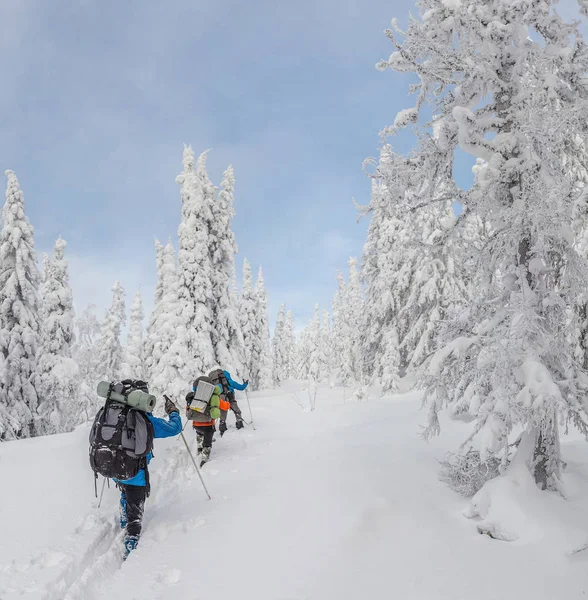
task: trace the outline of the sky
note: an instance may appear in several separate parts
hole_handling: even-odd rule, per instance
[[[109,303],[111,283],[120,279],[127,292],[127,306],[139,288],[150,311],[156,278],[154,238],[176,242],[181,206],[176,176],[180,173],[184,144],[191,144],[196,153],[209,149],[209,175],[218,186],[224,169],[232,163],[236,180],[234,229],[239,247],[238,270],[246,256],[254,267],[263,266],[272,324],[282,301],[293,311],[299,327],[311,317],[315,301],[329,311],[339,269],[345,271],[349,256],[360,256],[368,222],[358,220],[352,198],[362,205],[369,202],[370,182],[361,165],[366,158],[378,155],[381,129],[393,122],[397,111],[413,105],[408,95],[409,77],[375,70],[375,64],[394,50],[384,31],[395,16],[404,24],[415,4],[409,0],[300,0],[296,3],[264,0],[171,0],[165,3],[153,0],[2,0],[0,7],[0,171],[14,169],[24,191],[27,213],[34,227],[38,253],[49,251],[59,234],[67,241],[76,310],[95,302],[101,314]],[[407,150],[406,141],[399,139],[395,149]],[[565,0],[563,11],[573,5],[573,0]]]

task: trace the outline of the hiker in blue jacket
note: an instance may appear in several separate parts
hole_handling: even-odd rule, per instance
[[[246,380],[241,384],[234,381],[229,372],[220,368],[217,368],[210,372],[209,377],[214,383],[222,387],[222,392],[221,397],[230,403],[230,409],[234,412],[236,420],[236,428],[241,430],[244,426],[241,410],[235,398],[235,390],[244,391],[247,387],[249,382]],[[227,430],[226,420],[228,411],[221,411],[219,430],[221,437]]]
[[[137,475],[127,480],[117,481],[117,486],[121,489],[120,508],[120,523],[121,529],[126,529],[126,534],[124,539],[125,557],[136,548],[141,532],[145,499],[149,494],[149,478],[147,469],[141,469]],[[146,415],[152,424],[154,432],[154,438],[163,438],[170,437],[180,434],[182,430],[182,424],[178,409],[168,397],[164,395],[166,412],[169,416],[168,420],[156,417],[150,413]],[[148,465],[153,455],[151,452],[145,457]]]

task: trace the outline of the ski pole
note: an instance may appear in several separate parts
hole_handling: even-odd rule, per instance
[[[180,434],[183,440],[189,455],[192,461],[205,491],[207,495],[209,500],[211,500],[211,497],[209,493],[200,471],[195,460],[191,451],[184,435],[183,430]]]
[[[101,489],[100,500],[99,498],[98,508],[100,508],[103,497],[105,486],[107,480],[106,476],[103,480],[103,484]]]
[[[250,403],[248,393],[246,388],[245,391],[247,402],[249,409],[250,414],[251,422],[252,425],[254,430],[256,430],[253,417]]]

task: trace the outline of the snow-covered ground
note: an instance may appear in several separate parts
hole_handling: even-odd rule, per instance
[[[351,600],[384,598],[436,600],[581,599],[588,595],[588,551],[570,558],[568,552],[588,537],[588,447],[583,440],[564,438],[568,500],[550,493],[534,494],[515,477],[499,484],[500,492],[494,495],[494,518],[506,517],[505,527],[519,534],[516,542],[499,542],[477,532],[479,521],[463,517],[469,503],[437,480],[438,460],[464,438],[466,424],[446,422],[442,436],[427,445],[419,439],[419,425],[424,419],[417,393],[357,403],[337,389],[320,388],[314,412],[300,408],[309,401],[300,384],[290,383],[280,391],[251,394],[258,431],[230,429],[222,440],[218,434],[211,461],[202,469],[213,498],[207,501],[181,439],[157,440],[152,468],[152,495],[147,504],[140,547],[122,565],[117,520],[118,491],[106,488],[103,506],[98,510],[87,455],[87,426],[73,433],[0,444],[0,479],[3,491],[0,502],[0,599],[11,600],[18,598],[52,600],[92,599],[257,600]],[[186,428],[188,439],[194,441],[193,433]]]

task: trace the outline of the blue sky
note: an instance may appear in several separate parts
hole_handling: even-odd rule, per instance
[[[129,297],[140,287],[150,308],[155,280],[153,238],[175,240],[180,214],[179,188],[174,180],[181,169],[183,143],[191,144],[197,153],[210,148],[209,173],[217,185],[226,166],[232,163],[236,177],[236,211],[234,226],[240,250],[239,265],[246,255],[255,267],[262,263],[269,295],[272,323],[280,303],[285,301],[301,325],[311,315],[315,301],[328,310],[336,284],[336,270],[345,269],[348,256],[361,254],[367,223],[357,224],[352,198],[367,204],[371,185],[362,170],[363,159],[377,154],[380,130],[393,122],[396,112],[411,105],[406,78],[390,72],[378,73],[374,63],[390,54],[392,46],[383,33],[394,16],[405,22],[415,3],[408,0],[301,0],[297,2],[213,0],[175,0],[165,3],[153,0],[4,0],[0,5],[0,132],[0,167],[13,169],[19,177],[40,253],[49,250],[58,234],[66,238],[77,308],[92,300],[103,310],[109,301],[111,282],[121,279]]]

